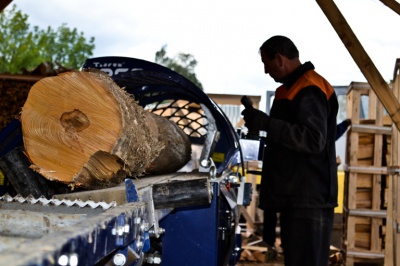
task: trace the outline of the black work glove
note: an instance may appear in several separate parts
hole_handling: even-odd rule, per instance
[[[245,122],[245,126],[248,128],[249,132],[269,131],[268,130],[269,126],[270,118],[267,114],[257,109],[251,107],[243,110],[241,114],[243,115],[243,118]]]
[[[337,140],[345,133],[349,126],[351,126],[352,123],[350,119],[345,119],[345,120],[338,124],[337,123],[336,132],[336,140]]]
[[[346,119],[341,123],[345,123],[344,124],[346,127],[347,129],[350,125],[351,127],[352,122],[351,119]]]

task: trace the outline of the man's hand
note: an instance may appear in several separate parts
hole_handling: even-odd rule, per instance
[[[338,140],[347,130],[350,125],[351,127],[352,121],[349,119],[345,119],[345,120],[338,124],[337,123],[336,132],[336,140]]]
[[[253,108],[247,108],[242,111],[243,118],[245,121],[245,126],[248,128],[249,132],[254,132],[262,130],[263,131],[268,131],[269,124],[270,118],[267,114],[257,109]]]

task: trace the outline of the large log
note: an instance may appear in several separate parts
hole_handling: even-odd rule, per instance
[[[99,70],[65,72],[55,77],[45,78],[37,82],[31,89],[22,110],[21,119],[25,151],[32,164],[32,168],[49,180],[55,180],[75,186],[91,189],[96,189],[118,185],[127,175],[137,177],[147,173],[166,173],[178,170],[190,160],[191,147],[189,138],[175,123],[147,111],[137,104],[133,97],[122,89],[107,75]],[[169,154],[174,156],[163,156]]]

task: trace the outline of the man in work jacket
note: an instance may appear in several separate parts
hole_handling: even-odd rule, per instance
[[[324,78],[314,71],[314,67],[311,62],[301,63],[299,57],[299,52],[294,44],[289,38],[282,36],[274,36],[264,42],[260,48],[260,53],[265,72],[282,85],[276,89],[274,101],[270,112],[270,116],[256,109],[246,109],[241,113],[244,117],[245,127],[267,131],[266,146],[264,155],[262,179],[260,189],[259,207],[266,211],[275,210],[280,213],[281,236],[284,255],[285,265],[327,266],[329,258],[330,238],[333,225],[334,209],[337,205],[337,171],[335,146],[336,124],[336,118],[338,110],[338,102],[333,88]]]

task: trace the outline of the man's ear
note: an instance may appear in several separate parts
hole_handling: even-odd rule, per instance
[[[275,55],[275,59],[278,66],[281,67],[283,66],[285,61],[285,59],[287,58],[282,55],[278,53]]]

